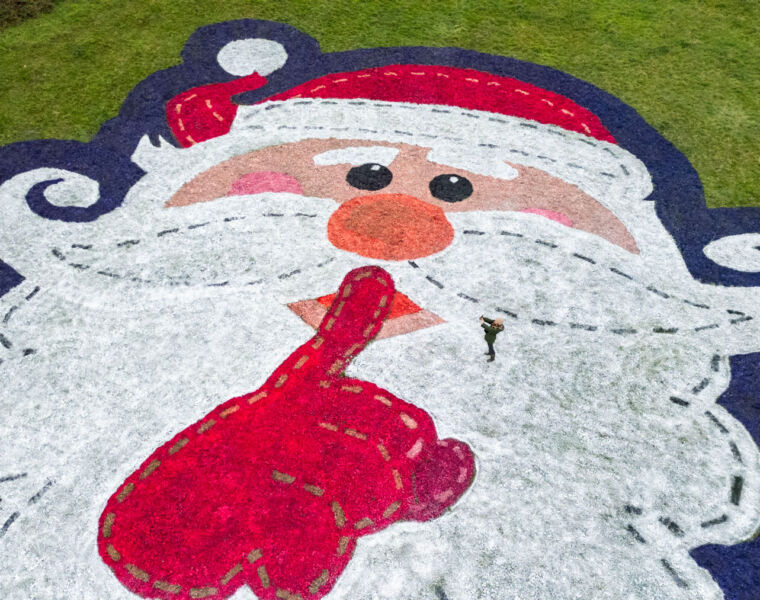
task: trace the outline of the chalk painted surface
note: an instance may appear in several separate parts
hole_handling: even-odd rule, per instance
[[[731,545],[750,539],[760,527],[760,458],[754,426],[715,402],[737,380],[730,357],[759,351],[756,228],[752,210],[707,212],[689,163],[626,106],[593,87],[550,69],[454,49],[387,49],[322,56],[312,39],[284,25],[245,20],[201,29],[187,42],[182,65],[142,82],[91,143],[33,141],[0,149],[1,258],[0,399],[0,585],[6,598],[312,598],[349,599],[750,598],[723,573],[702,569],[689,552],[707,544]],[[494,362],[487,362],[479,316],[505,319]]]

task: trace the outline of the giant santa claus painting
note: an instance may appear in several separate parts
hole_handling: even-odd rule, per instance
[[[459,49],[391,48],[322,54],[313,39],[284,24],[239,20],[201,28],[186,42],[180,65],[147,77],[89,143],[47,140],[13,144],[0,150],[0,407],[0,589],[11,599],[249,598],[385,600],[750,598],[760,519],[760,456],[756,405],[760,263],[760,220],[757,209],[707,210],[698,177],[685,158],[626,105],[592,86],[549,68]],[[480,316],[503,319],[495,361],[486,360]]]

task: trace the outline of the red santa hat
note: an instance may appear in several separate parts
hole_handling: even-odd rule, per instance
[[[516,79],[474,70],[454,67],[404,64],[365,69],[328,75],[311,80],[261,101],[283,101],[294,98],[331,99],[364,99],[389,102],[447,106],[522,118],[584,134],[595,139],[615,143],[614,138],[595,115],[568,98]],[[227,133],[236,115],[238,106],[229,99],[233,95],[266,85],[266,79],[257,73],[227,83],[207,85],[187,91],[173,98],[167,105],[167,119],[178,141],[185,147]]]

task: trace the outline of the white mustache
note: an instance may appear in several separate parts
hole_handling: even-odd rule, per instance
[[[476,317],[484,313],[507,319],[509,326],[536,326],[554,334],[559,329],[624,337],[681,336],[706,332],[726,337],[751,317],[746,308],[718,301],[700,289],[679,265],[661,265],[630,253],[593,234],[570,228],[536,215],[513,212],[447,213],[457,235],[449,247],[431,256],[408,261],[378,261],[334,248],[327,238],[327,222],[339,205],[335,200],[287,193],[265,193],[225,197],[184,207],[153,211],[159,218],[146,223],[134,206],[121,209],[64,252],[67,264],[102,276],[158,285],[232,286],[259,283],[282,288],[289,276],[307,277],[307,273],[333,259],[331,268],[321,271],[339,282],[341,269],[349,270],[363,264],[380,264],[399,280],[401,289],[413,289],[430,311],[444,313],[441,303]]]
[[[512,322],[524,320],[540,326],[612,333],[619,336],[642,335],[679,335],[734,326],[749,315],[743,310],[718,303],[693,284],[688,274],[678,277],[677,268],[667,265],[654,272],[648,262],[590,234],[560,225],[542,217],[517,213],[495,214],[484,227],[482,215],[458,213],[450,216],[457,233],[451,246],[438,254],[413,261],[422,276],[442,293],[459,296],[474,306],[470,314],[482,314],[485,309]]]
[[[317,257],[330,258],[334,250],[326,238],[326,222],[335,206],[333,201],[290,194],[260,194],[255,196],[235,196],[178,208],[165,209],[158,218],[136,230],[133,216],[128,211],[115,215],[101,228],[93,228],[87,235],[70,243],[60,244],[50,249],[54,256],[84,270],[111,273],[113,279],[130,276],[159,285],[162,281],[170,285],[195,280],[204,273],[223,282],[239,278],[241,271],[255,265],[249,277],[285,275],[303,265],[322,262]]]

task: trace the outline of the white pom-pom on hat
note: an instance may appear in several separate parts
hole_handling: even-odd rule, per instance
[[[283,66],[287,60],[287,53],[283,45],[275,41],[261,38],[248,38],[233,41],[226,44],[217,54],[217,61],[222,68],[232,75],[240,77],[250,75],[255,72],[263,76],[270,74]]]

